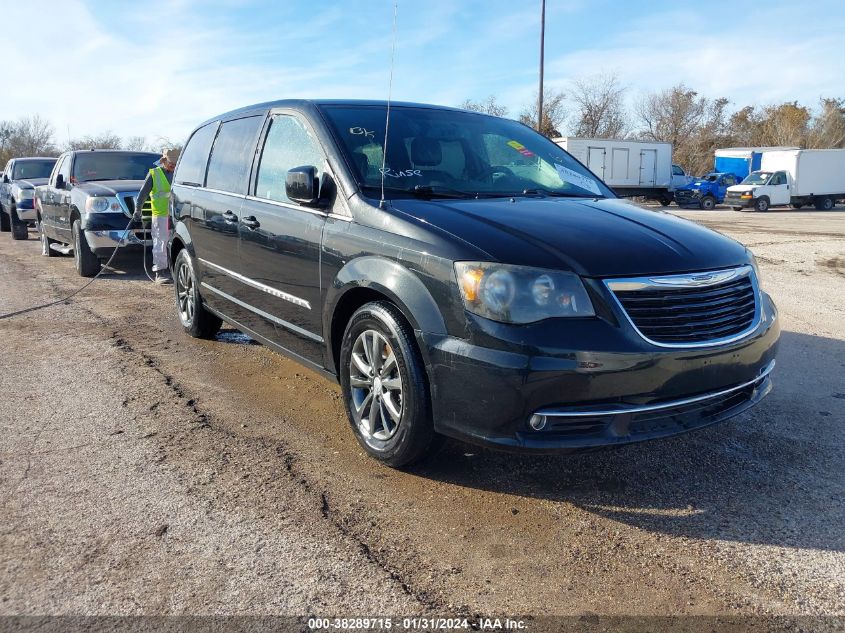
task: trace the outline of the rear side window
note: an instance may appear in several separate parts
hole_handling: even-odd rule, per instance
[[[264,146],[261,157],[255,194],[258,197],[281,202],[289,202],[286,193],[285,182],[287,173],[291,168],[310,165],[317,168],[319,176],[324,170],[322,155],[316,142],[302,123],[292,116],[281,115],[273,118]]]
[[[218,126],[216,121],[196,130],[190,139],[181,156],[175,176],[175,181],[180,184],[203,186],[208,157]]]
[[[247,179],[254,155],[255,141],[260,127],[263,122],[263,117],[254,116],[230,121],[222,124],[213,147],[209,163],[206,184],[207,188],[245,195],[247,187]]]

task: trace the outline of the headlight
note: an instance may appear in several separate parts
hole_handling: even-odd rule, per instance
[[[493,320],[512,323],[529,323],[553,317],[589,317],[595,314],[592,304],[580,278],[573,273],[493,263],[473,262],[455,262],[457,280],[465,307],[468,311]]]
[[[30,189],[21,189],[18,195],[18,199],[22,201],[25,200],[32,200],[34,197],[34,190]]]
[[[86,202],[86,211],[89,212],[99,213],[112,212],[122,212],[122,209],[116,198],[112,197],[107,197],[98,196],[94,197],[89,197]]]
[[[751,261],[751,265],[753,269],[755,276],[757,280],[758,287],[762,289],[762,281],[758,263],[754,254],[750,250],[746,249],[746,251],[750,257]]]
[[[753,198],[754,192],[754,190],[749,190],[742,193],[741,192],[740,198],[749,198],[747,199]]]

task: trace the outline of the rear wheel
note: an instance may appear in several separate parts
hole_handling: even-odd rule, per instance
[[[764,196],[757,199],[754,203],[754,207],[756,211],[761,212],[766,212],[769,208],[769,199]]]
[[[203,305],[199,291],[199,287],[192,260],[189,253],[184,249],[179,252],[174,265],[174,284],[177,312],[183,329],[194,338],[211,339],[216,335],[222,324],[221,319],[207,310]]]
[[[80,220],[75,220],[72,225],[73,243],[75,266],[79,275],[83,277],[94,277],[101,271],[101,263],[97,256],[92,252],[88,243],[82,231]]]
[[[374,301],[363,306],[354,313],[346,328],[341,349],[339,371],[349,422],[360,444],[369,455],[393,467],[407,466],[433,452],[439,444],[440,438],[433,430],[429,391],[424,367],[410,327],[401,314],[391,303]]]
[[[37,221],[37,228],[39,232],[41,245],[41,252],[42,256],[51,257],[55,257],[59,254],[49,246],[55,241],[46,236],[45,229],[40,219]]]
[[[823,210],[827,211],[833,209],[835,202],[833,198],[828,196],[820,197],[814,200],[814,205],[817,210]]]
[[[716,204],[715,199],[711,196],[706,196],[700,200],[700,208],[704,210],[711,210],[715,208]]]

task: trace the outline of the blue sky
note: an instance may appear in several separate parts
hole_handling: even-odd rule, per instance
[[[124,136],[168,137],[180,141],[197,122],[220,112],[254,102],[287,97],[386,98],[391,44],[392,0],[303,1],[223,0],[0,0],[2,21],[20,35],[19,46],[5,47],[6,69],[0,90],[0,120],[38,113],[53,121],[59,139],[108,131]],[[845,96],[845,68],[838,56],[845,24],[845,3],[840,1],[796,2],[773,0],[763,2],[580,0],[547,0],[546,86],[565,90],[571,80],[604,72],[616,72],[633,102],[646,92],[682,82],[708,96],[727,96],[736,106],[791,101],[813,104],[822,96]],[[537,89],[539,0],[399,0],[393,96],[397,99],[456,105],[467,98],[480,99],[492,94],[516,116]]]

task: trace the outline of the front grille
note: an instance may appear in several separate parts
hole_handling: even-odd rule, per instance
[[[131,217],[134,213],[135,209],[135,194],[121,195],[127,217]],[[152,213],[151,203],[148,199],[142,208],[142,220],[149,223]]]
[[[679,190],[674,193],[675,197],[676,203],[687,203],[698,202],[698,197],[697,193],[690,190]]]
[[[664,286],[660,283],[644,284],[642,288],[628,289],[623,287],[611,288],[633,324],[644,337],[654,342],[672,345],[679,345],[714,342],[743,333],[754,326],[757,313],[757,295],[749,267],[726,281],[707,285],[691,285],[697,282],[693,279],[688,286],[672,282],[672,278],[661,278],[668,281]],[[662,282],[660,277],[648,281]],[[686,276],[686,281],[697,276]]]

